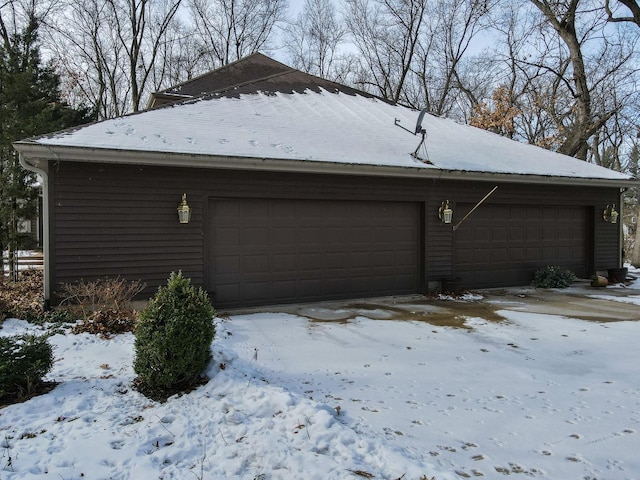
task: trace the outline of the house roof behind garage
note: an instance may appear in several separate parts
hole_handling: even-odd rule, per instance
[[[266,93],[291,93],[295,92],[302,93],[310,89],[318,92],[320,88],[334,93],[341,92],[352,94],[358,93],[369,97],[373,96],[344,85],[302,72],[277,61],[260,53],[254,53],[240,60],[166,89],[152,94],[149,104],[149,108],[155,108],[159,106],[215,93],[223,93],[227,95],[238,95],[242,93],[254,93],[258,91]]]
[[[421,123],[426,132],[424,145],[420,149],[421,134],[413,135],[419,112],[295,70],[273,61],[265,71],[245,65],[248,75],[211,74],[206,81],[210,87],[224,77],[234,84],[215,93],[158,108],[20,142],[14,145],[27,158],[193,166],[219,168],[261,169],[359,174],[481,179],[526,182],[580,183],[624,186],[634,183],[633,177],[537,147],[514,141],[486,131],[427,114]],[[181,93],[190,98],[204,84],[187,93],[185,83]],[[264,56],[251,56],[251,60],[263,62]],[[241,61],[235,64],[236,69],[243,66]]]

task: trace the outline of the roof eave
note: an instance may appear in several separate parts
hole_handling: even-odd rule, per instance
[[[16,150],[24,157],[34,162],[49,161],[68,161],[96,163],[113,163],[160,166],[231,169],[307,173],[422,178],[447,180],[478,181],[531,184],[607,187],[619,188],[639,186],[640,181],[634,178],[616,179],[484,172],[384,165],[362,164],[335,162],[232,156],[225,156],[98,148],[54,145],[25,140],[14,143]]]
[[[193,95],[188,95],[172,93],[162,92],[156,92],[151,94],[149,100],[148,100],[146,109],[149,110],[161,105],[169,103],[174,103],[180,101],[187,100],[193,98]]]

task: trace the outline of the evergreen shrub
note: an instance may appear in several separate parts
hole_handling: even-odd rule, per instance
[[[546,266],[536,271],[534,276],[533,285],[538,288],[566,288],[577,279],[576,275],[571,271],[558,266]]]
[[[196,289],[187,278],[183,277],[182,272],[170,274],[166,287],[160,287],[145,309],[140,313],[135,332],[135,351],[134,370],[138,376],[136,381],[139,390],[147,396],[158,398],[165,398],[173,393],[186,390],[196,384],[211,358],[210,347],[215,335],[213,319],[215,312],[209,302],[208,295],[200,288]]]
[[[22,399],[34,393],[43,381],[43,377],[50,371],[53,365],[53,350],[45,336],[22,335],[18,336],[0,337],[0,401],[13,401]]]

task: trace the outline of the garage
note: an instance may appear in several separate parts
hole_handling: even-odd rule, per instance
[[[158,103],[171,105],[16,142],[21,166],[41,177],[45,306],[62,302],[66,284],[115,276],[147,285],[139,299],[151,297],[172,272],[179,271],[209,292],[215,308],[434,292],[453,276],[459,289],[528,285],[538,267],[551,264],[563,265],[583,277],[623,266],[621,221],[625,217],[623,190],[639,186],[633,176],[388,102],[364,92],[301,72],[258,53],[157,94]],[[439,211],[449,200],[456,223],[493,187],[499,188],[455,231],[440,219]],[[418,124],[429,134],[425,144],[428,156],[415,150],[419,141],[410,128]],[[179,218],[176,209],[185,198],[186,218]],[[615,208],[620,217],[602,215]]]
[[[589,260],[591,256],[589,217],[590,210],[586,207],[572,206],[552,206],[484,205],[466,219],[454,233],[456,274],[465,286],[476,288],[493,286],[526,285],[530,283],[536,270],[545,265],[558,265],[571,270],[580,278],[588,277],[590,272]],[[457,207],[463,216],[472,209],[473,205],[462,204]]]
[[[416,293],[420,288],[420,202],[345,201],[331,200],[216,198],[209,201],[207,245],[208,249],[208,288],[215,306],[226,307],[399,294]]]

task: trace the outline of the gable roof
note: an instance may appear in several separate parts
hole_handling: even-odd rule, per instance
[[[156,109],[100,122],[15,143],[15,147],[25,158],[102,162],[245,169],[482,180],[533,183],[581,184],[611,186],[636,185],[633,177],[537,147],[517,142],[486,131],[426,114],[421,124],[427,133],[423,148],[416,150],[421,140],[420,135],[411,135],[419,112],[402,106],[393,105],[376,97],[296,71],[274,61],[266,61],[281,71],[224,88],[218,92]],[[251,56],[247,65],[236,61],[235,69],[252,71],[257,62],[264,62],[265,56]],[[211,73],[206,81],[210,86],[232,74],[225,72]]]

